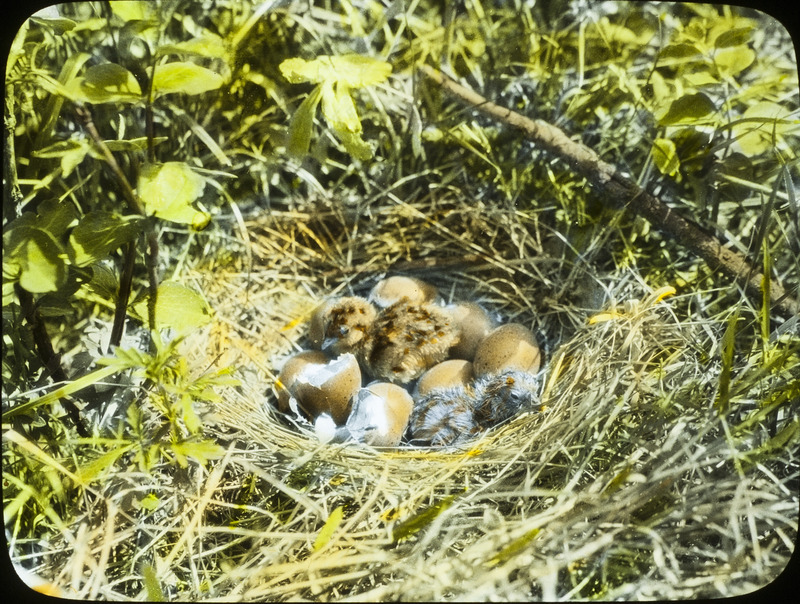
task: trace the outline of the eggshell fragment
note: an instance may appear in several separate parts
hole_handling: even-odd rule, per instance
[[[361,372],[355,356],[347,353],[324,365],[306,364],[296,376],[290,392],[297,401],[299,406],[312,420],[324,413],[328,413],[338,426],[345,423],[350,412],[353,397],[361,386]]]
[[[497,325],[493,318],[478,304],[470,302],[459,302],[444,308],[451,315],[454,327],[459,331],[459,340],[450,350],[450,357],[456,359],[473,360],[480,341]]]
[[[515,370],[533,373],[538,371],[541,360],[541,353],[535,338],[529,328],[517,323],[509,323],[500,326],[491,331],[479,344],[475,354],[474,365],[474,371],[476,376],[480,377],[501,372]]]
[[[433,390],[461,386],[466,386],[473,378],[473,366],[471,362],[461,359],[450,359],[437,364],[425,372],[419,379],[416,384],[413,395],[414,400],[424,396]]]
[[[387,307],[405,298],[411,303],[419,304],[433,302],[439,293],[436,287],[419,279],[402,276],[391,276],[380,281],[371,289],[368,299],[381,308]]]
[[[377,447],[393,447],[399,445],[408,424],[414,403],[408,392],[400,386],[386,382],[375,382],[362,389],[356,397],[352,412],[346,424],[347,429],[355,440]]]
[[[278,408],[282,411],[287,413],[290,409],[289,403],[297,376],[307,365],[325,366],[330,359],[324,352],[317,350],[307,350],[298,353],[286,361],[278,376],[276,384],[278,403]]]

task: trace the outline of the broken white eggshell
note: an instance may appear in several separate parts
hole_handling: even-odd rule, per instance
[[[278,408],[282,411],[287,413],[290,409],[290,401],[297,376],[307,365],[325,366],[330,360],[327,354],[318,350],[306,350],[296,354],[286,361],[281,370],[276,381],[276,386],[278,402]]]
[[[398,446],[407,427],[414,403],[409,393],[402,387],[386,382],[375,382],[360,390],[356,396],[351,414],[346,423],[346,427],[355,440],[377,447],[391,447]]]
[[[337,425],[344,424],[350,412],[353,397],[361,386],[361,372],[357,361],[353,355],[348,353],[324,364],[309,362],[302,365],[288,388],[290,395],[288,405],[294,411],[302,410],[303,414],[312,420],[324,413],[328,413]]]
[[[541,359],[540,349],[532,332],[526,327],[518,323],[509,323],[500,326],[491,331],[478,345],[473,363],[474,367],[474,372],[477,377],[513,370],[535,373],[539,370]]]

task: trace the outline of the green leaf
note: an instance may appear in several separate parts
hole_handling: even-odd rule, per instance
[[[765,101],[751,106],[743,113],[743,119],[734,122],[731,127],[738,143],[744,154],[751,157],[760,154],[769,149],[784,142],[783,135],[800,131],[800,121],[790,118],[791,112],[783,106],[773,102]]]
[[[173,44],[168,44],[163,46],[158,49],[159,54],[163,55],[174,54],[183,54],[213,58],[226,58],[227,51],[224,40],[219,36],[207,31],[204,35]]]
[[[206,226],[211,216],[207,213],[196,209],[191,205],[202,195],[205,185],[205,179],[198,175],[184,162],[168,162],[161,164],[149,164],[144,166],[139,175],[137,191],[145,206],[146,213],[173,222],[192,225],[195,229],[201,229]]]
[[[99,211],[91,211],[84,216],[73,230],[69,239],[69,252],[71,261],[78,266],[87,266],[95,261],[103,258],[126,243],[135,239],[142,230],[143,217],[137,216],[122,216],[113,212]]]
[[[672,140],[663,138],[658,138],[653,143],[651,150],[651,155],[654,162],[662,174],[673,176],[677,173],[680,166],[680,162],[676,152],[676,148],[675,144]]]
[[[112,301],[116,300],[119,288],[119,283],[115,273],[108,267],[100,262],[91,265],[92,277],[85,285],[86,288],[101,298],[108,301]]]
[[[211,313],[203,297],[194,291],[174,281],[164,281],[158,286],[155,310],[155,324],[157,329],[171,328],[180,334],[188,332],[207,324],[211,321]],[[148,306],[148,298],[144,297],[133,305],[133,309],[141,319],[149,319]]]
[[[392,531],[392,541],[395,542],[412,535],[416,533],[428,525],[438,516],[452,505],[456,498],[456,495],[450,495],[438,502],[425,508],[413,516],[396,525]]]
[[[143,20],[149,20],[153,15],[153,7],[149,3],[136,0],[116,0],[109,3],[112,13],[124,21]]]
[[[32,293],[42,293],[56,291],[66,282],[67,272],[66,266],[61,256],[62,252],[61,246],[52,237],[48,232],[34,227],[21,226],[10,232],[12,236],[12,244],[5,246],[7,255],[4,259],[3,275],[12,275],[19,283],[22,288]]]
[[[209,440],[194,442],[183,441],[170,443],[169,447],[176,456],[178,463],[183,467],[187,466],[186,457],[193,458],[202,465],[206,465],[208,460],[219,458],[224,454],[224,450],[221,446],[214,442]]]
[[[358,88],[383,82],[387,79],[392,70],[391,64],[355,53],[341,56],[320,56],[310,62],[299,58],[287,59],[280,64],[279,68],[284,77],[291,83],[308,82],[318,84],[325,82],[340,82],[350,88]]]
[[[659,60],[668,59],[683,59],[691,57],[696,57],[700,55],[702,51],[696,46],[690,43],[678,43],[674,44],[667,44],[659,53]]]
[[[70,81],[66,87],[75,99],[95,104],[125,102],[134,102],[141,99],[142,92],[136,79],[130,71],[115,63],[106,63],[87,68],[82,77],[78,77]]]
[[[727,412],[730,398],[730,386],[735,348],[735,337],[737,326],[739,319],[739,309],[737,308],[728,320],[725,331],[722,338],[720,355],[721,357],[721,367],[718,390],[714,405],[717,409],[719,415],[723,415]]]
[[[321,98],[321,86],[317,86],[305,99],[292,117],[289,128],[289,137],[288,152],[296,156],[303,156],[308,152],[313,126],[315,112]]]
[[[343,506],[339,506],[330,513],[328,518],[314,541],[312,548],[313,551],[317,551],[323,548],[329,541],[341,523],[343,518]]]
[[[105,471],[113,465],[119,457],[128,452],[135,444],[131,443],[111,450],[87,463],[77,468],[76,474],[80,477],[82,484],[86,485],[94,481],[101,473]]]
[[[531,542],[537,537],[541,530],[540,528],[533,528],[518,538],[512,541],[496,554],[486,561],[486,565],[491,567],[507,561],[526,549]]]
[[[322,114],[337,133],[348,132],[359,133],[363,130],[356,111],[354,102],[347,87],[340,82],[324,82],[321,87],[322,95]]]
[[[77,23],[71,19],[58,17],[56,18],[46,18],[33,16],[35,17],[31,17],[31,21],[42,27],[49,29],[53,33],[58,36],[60,36],[76,28]]]
[[[220,88],[224,81],[223,77],[217,73],[193,63],[185,62],[172,62],[156,67],[153,88],[157,95],[162,95],[174,93],[183,93],[191,95],[195,95]]]
[[[158,578],[154,566],[145,563],[142,567],[142,577],[148,601],[155,602],[166,602],[167,600]],[[132,2],[121,2],[125,4],[134,3]],[[111,5],[116,4],[116,2],[112,2]],[[135,2],[139,4],[143,2]]]
[[[144,509],[150,512],[154,511],[157,509],[160,502],[158,497],[154,493],[150,493],[138,501],[139,505]]]
[[[147,149],[148,141],[148,137],[138,137],[138,138],[123,140],[105,140],[104,143],[110,151],[115,152],[144,151]],[[153,144],[156,145],[169,140],[169,136],[153,137]]]
[[[63,235],[73,222],[76,215],[74,207],[70,203],[47,200],[41,203],[37,209],[37,215],[28,212],[11,222],[3,235],[4,249],[4,265],[3,270],[5,279],[18,280],[21,287],[32,293],[42,293],[56,291],[65,285],[67,276],[66,257],[64,248],[60,241]]]
[[[709,97],[702,93],[696,93],[682,96],[671,103],[668,110],[659,120],[659,125],[664,125],[687,124],[694,123],[714,112],[716,107]]]
[[[750,48],[746,46],[734,46],[736,47],[724,48],[717,51],[714,56],[714,61],[719,71],[721,76],[735,76],[751,65],[755,59],[755,52]]]
[[[716,39],[714,43],[717,49],[743,45],[747,44],[751,38],[751,34],[754,28],[752,25],[742,27],[738,27],[721,33]]]

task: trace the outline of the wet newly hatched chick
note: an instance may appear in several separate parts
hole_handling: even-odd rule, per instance
[[[417,398],[409,425],[409,442],[416,445],[447,446],[458,445],[532,407],[538,399],[539,379],[535,375],[518,371],[510,371],[477,379],[472,385],[432,389]]]
[[[474,392],[468,387],[452,387],[433,390],[415,402],[409,425],[408,436],[410,444],[422,446],[454,446],[479,434],[480,429],[475,422],[474,413]]]
[[[363,348],[367,345],[368,333],[375,319],[377,313],[373,305],[363,298],[354,296],[340,298],[327,301],[317,308],[312,314],[309,329],[309,337],[312,346],[325,351],[333,355],[337,355],[350,352],[362,357]]]
[[[439,307],[428,304],[416,304],[401,300],[382,310],[378,315],[369,331],[366,345],[361,350],[361,359],[364,366],[374,377],[396,383],[405,384],[418,377],[429,368],[447,357],[449,348],[458,340],[458,332],[453,329],[449,316]]]
[[[508,371],[503,373],[479,378],[474,385],[474,421],[480,430],[486,430],[507,420],[525,410],[531,409],[538,400],[540,381],[536,375],[520,371]]]

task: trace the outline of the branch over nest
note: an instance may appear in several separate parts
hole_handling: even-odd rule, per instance
[[[524,135],[550,153],[565,161],[577,173],[589,180],[606,200],[630,209],[647,220],[660,230],[673,236],[682,244],[690,248],[713,268],[718,269],[737,280],[744,282],[747,290],[756,297],[760,295],[763,277],[762,273],[754,268],[743,255],[723,246],[719,239],[701,230],[698,225],[682,217],[663,202],[649,193],[629,178],[618,172],[615,166],[602,160],[595,151],[583,144],[572,140],[560,129],[544,121],[531,119],[494,103],[428,66],[424,65],[419,68],[425,75],[462,101],[484,113],[522,131]],[[800,313],[800,303],[788,294],[778,282],[772,279],[770,285],[770,299],[777,309],[792,316]]]

